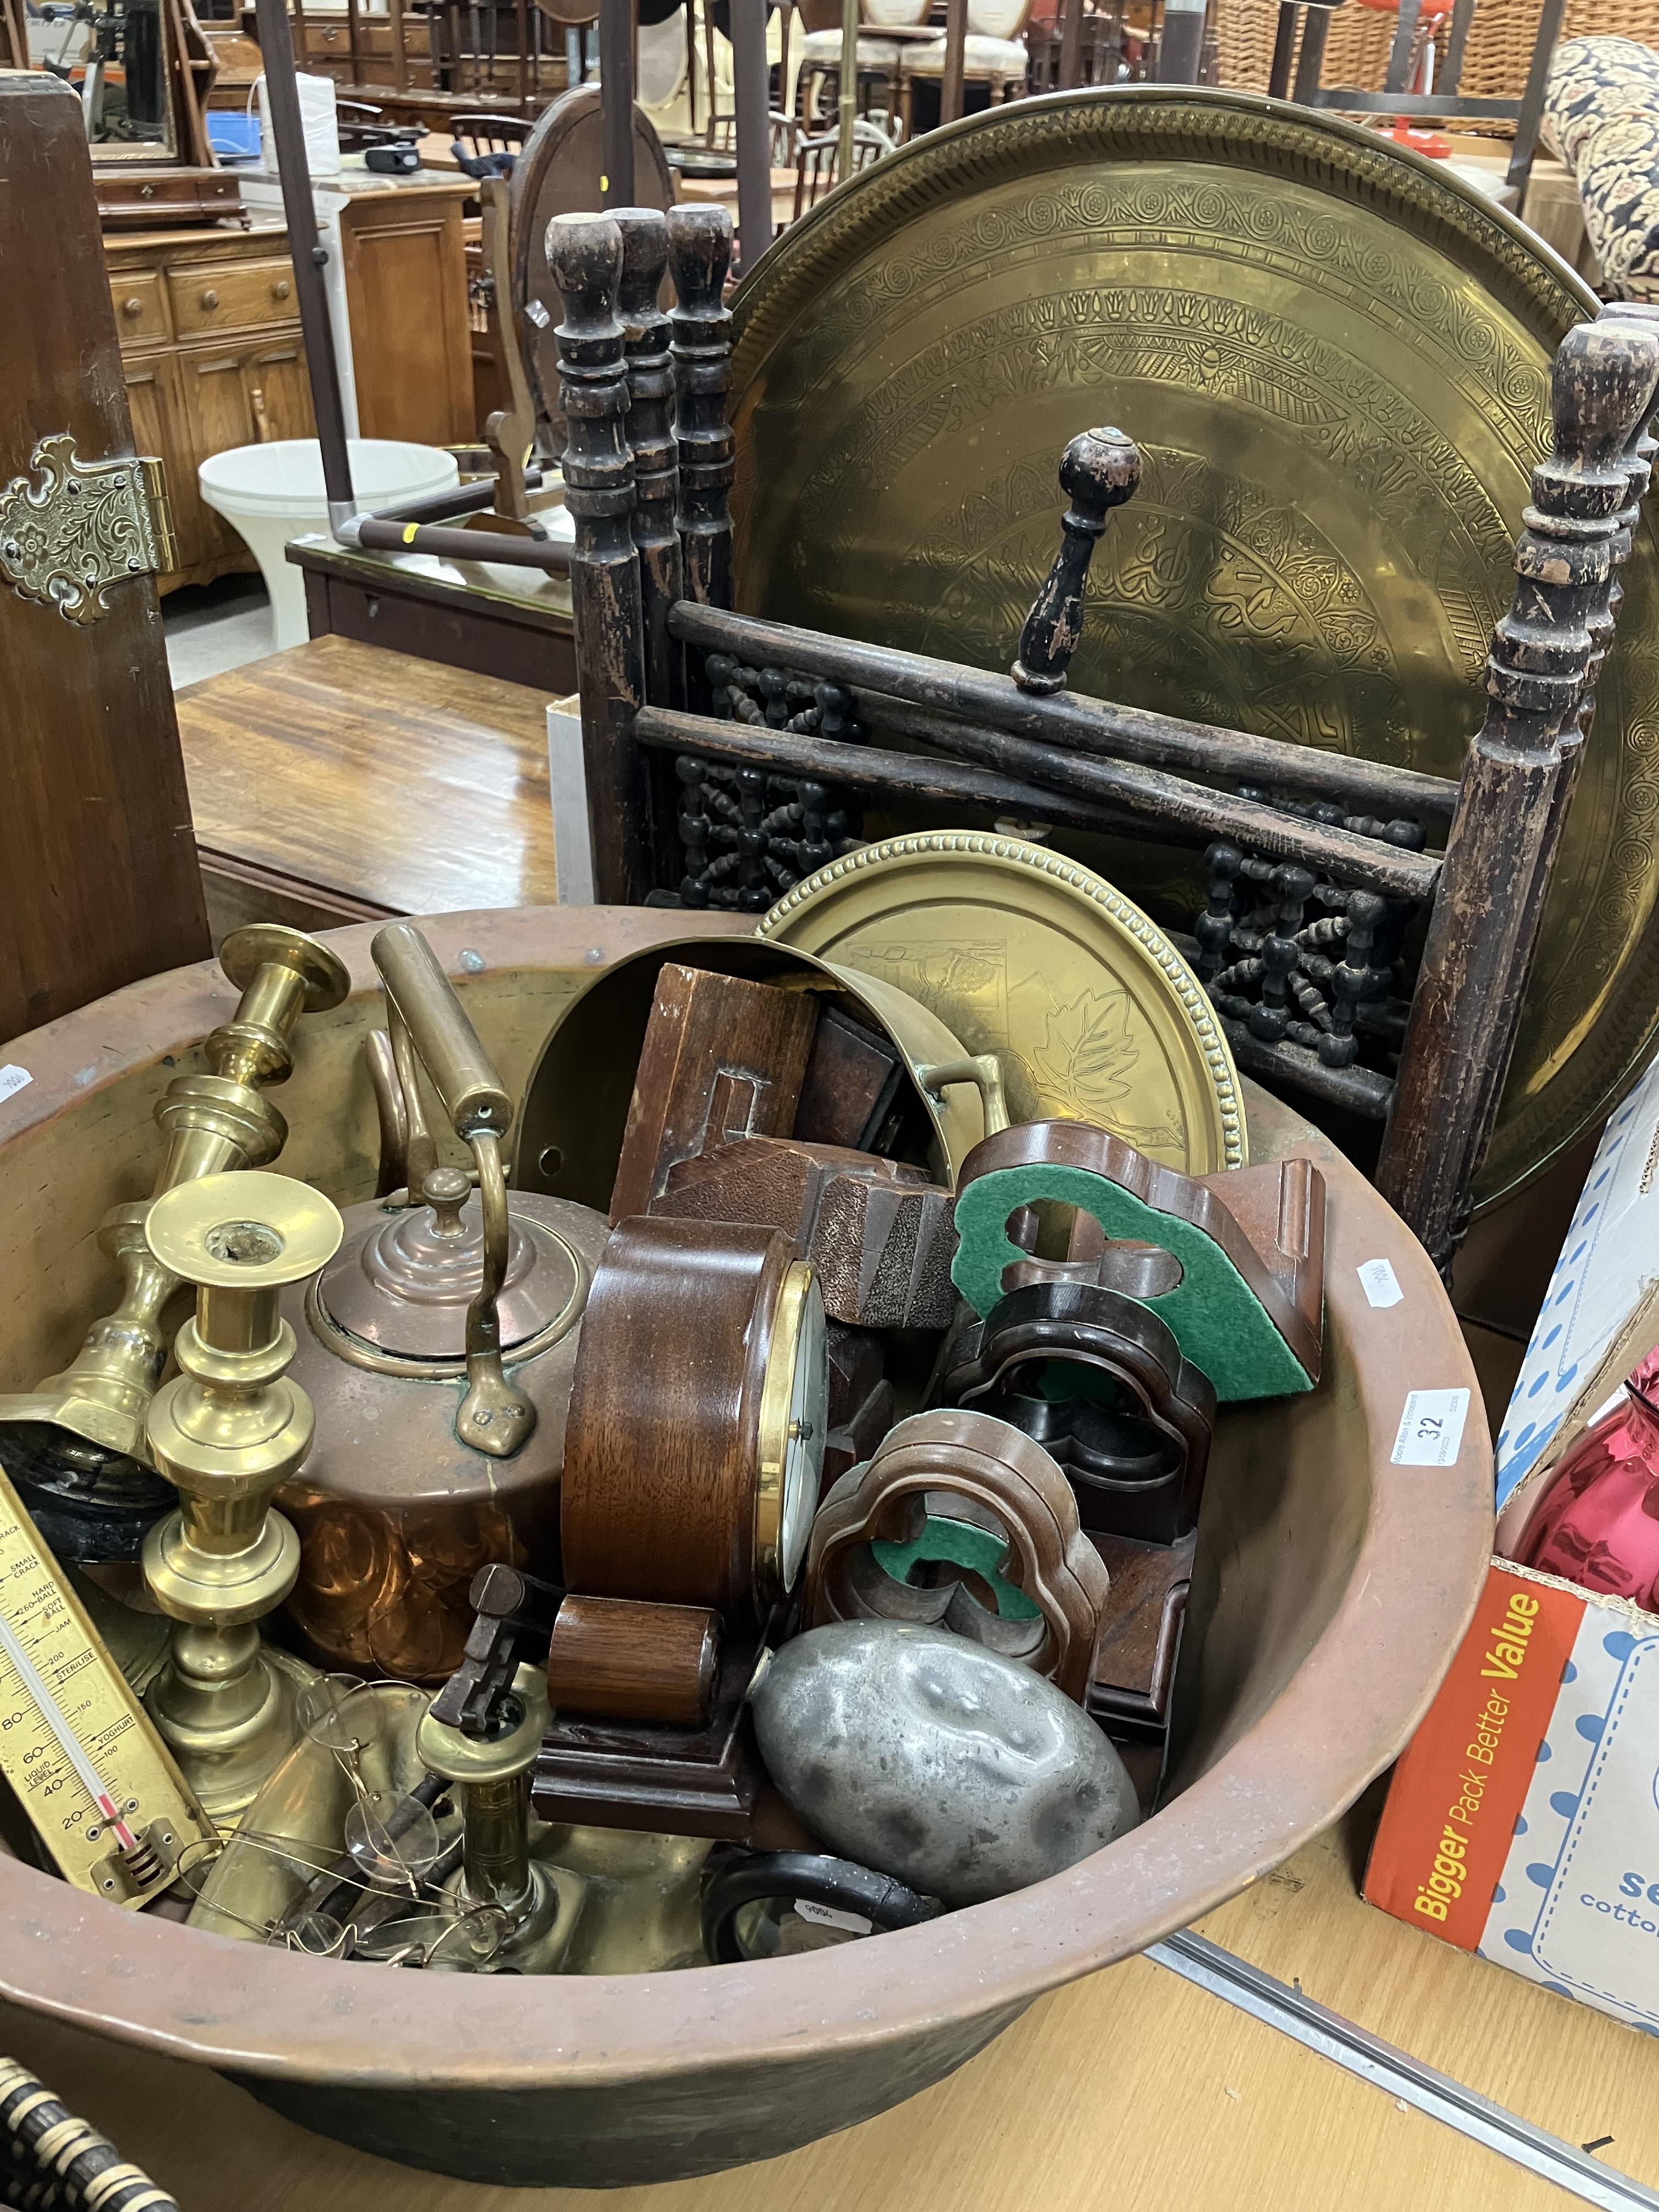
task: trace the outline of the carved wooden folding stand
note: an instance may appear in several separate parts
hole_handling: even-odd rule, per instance
[[[731,321],[721,303],[730,226],[720,210],[686,209],[656,216],[562,218],[549,229],[549,261],[567,306],[557,342],[571,444],[565,467],[577,536],[572,569],[598,896],[763,911],[795,883],[860,842],[859,798],[891,796],[1055,828],[1122,831],[1205,849],[1209,897],[1193,925],[1191,955],[1245,1070],[1382,1127],[1376,1182],[1444,1271],[1462,1233],[1509,1065],[1543,901],[1621,595],[1619,582],[1650,475],[1659,369],[1659,316],[1624,307],[1569,333],[1555,362],[1552,453],[1537,469],[1516,552],[1516,592],[1488,653],[1486,711],[1460,782],[1066,693],[1090,556],[1112,507],[1134,495],[1139,455],[1120,430],[1086,431],[1066,449],[1061,548],[1024,628],[1010,677],[731,612],[732,440],[724,414]],[[671,321],[677,455],[666,448],[656,277],[670,258],[679,300]],[[684,597],[677,593],[670,500],[684,557]],[[625,246],[630,268],[626,327],[617,313]],[[1422,934],[1414,985],[1403,956]]]

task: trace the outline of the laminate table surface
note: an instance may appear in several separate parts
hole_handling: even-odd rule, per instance
[[[1352,2212],[1357,2206],[1544,2212],[1574,2202],[1552,2183],[1339,2068],[1151,1960],[1141,1958],[1048,1996],[955,2075],[882,2117],[777,2160],[697,2180],[607,2193],[483,2188],[392,2166],[307,2134],[211,2075],[0,2007],[0,2047],[34,2069],[191,2212],[580,2212],[604,2203],[610,2212]],[[1577,2147],[1599,2142],[1599,2160],[1659,2186],[1659,2057],[1650,2039],[1384,1917],[1358,1898],[1357,1869],[1376,1812],[1376,1792],[1356,1813],[1199,1926],[1204,1935]]]
[[[554,694],[330,635],[181,690],[176,702],[197,837],[205,871],[222,860],[258,875],[313,888],[366,914],[430,914],[550,902],[556,897],[545,717]]]

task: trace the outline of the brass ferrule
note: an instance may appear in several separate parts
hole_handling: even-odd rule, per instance
[[[527,1770],[508,1776],[463,1785],[463,1878],[466,1896],[474,1904],[494,1904],[515,1921],[534,1900],[529,1853],[530,1778]]]

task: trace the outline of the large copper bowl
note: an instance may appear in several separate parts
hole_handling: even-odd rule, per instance
[[[1043,1991],[1126,1958],[1218,1905],[1327,1826],[1406,1743],[1465,1629],[1484,1575],[1492,1528],[1490,1454],[1473,1370],[1434,1270],[1385,1205],[1334,1150],[1285,1109],[1252,1094],[1251,1156],[1306,1150],[1329,1185],[1327,1367],[1316,1393],[1226,1415],[1212,1461],[1182,1676],[1187,1725],[1173,1802],[1110,1850],[1037,1887],[915,1929],[800,1959],[636,1978],[431,1978],[296,1957],[118,1911],[12,1860],[0,1860],[0,1993],[18,2004],[222,2070],[301,2124],[385,2156],[488,2184],[610,2185],[664,2180],[775,2154],[890,2107],[961,2064]],[[0,1108],[0,1258],[6,1320],[0,1389],[23,1389],[64,1361],[115,1290],[94,1237],[106,1207],[147,1190],[157,1152],[150,1108],[231,1004],[228,987],[204,965],[137,984],[6,1048],[33,1080]],[[686,917],[641,910],[534,910],[448,917],[424,925],[509,1085],[520,1086],[558,1007],[603,964],[662,937],[685,934]],[[374,1117],[358,1048],[380,1006],[365,927],[336,934],[356,988],[339,1012],[304,1023],[282,1105],[293,1132],[280,1165],[348,1203],[373,1191]],[[1468,1388],[1472,1411],[1456,1464],[1431,1470],[1393,1467],[1389,1456],[1408,1389]],[[1391,1310],[1370,1308],[1356,1268],[1387,1256],[1405,1295]]]

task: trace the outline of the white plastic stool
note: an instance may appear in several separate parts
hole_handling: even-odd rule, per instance
[[[237,447],[210,457],[199,465],[198,480],[202,500],[234,526],[255,556],[271,599],[276,650],[305,642],[308,635],[302,573],[285,559],[285,546],[295,538],[326,529],[328,515],[319,447],[315,440],[295,440]],[[374,509],[453,487],[459,480],[456,458],[440,448],[405,441],[354,439],[348,441],[355,495],[360,509]]]

